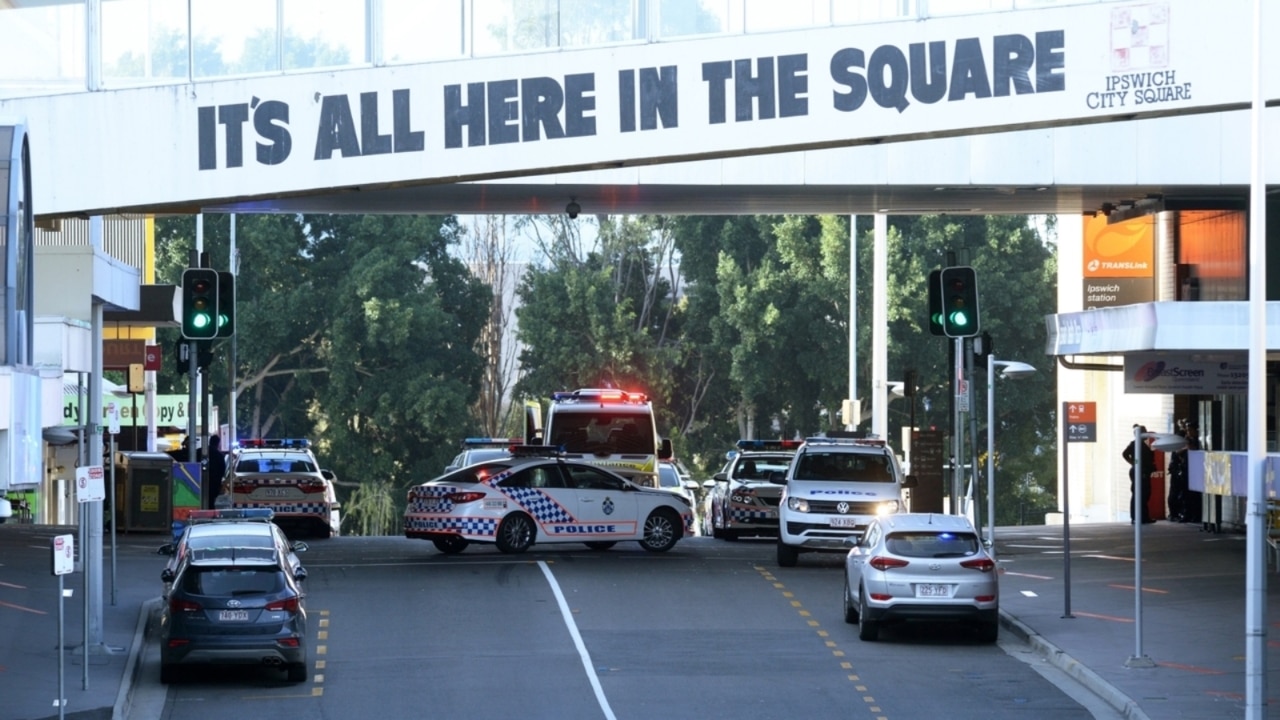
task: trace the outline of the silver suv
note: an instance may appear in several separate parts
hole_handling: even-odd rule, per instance
[[[800,553],[809,551],[848,552],[848,540],[860,538],[874,517],[905,511],[901,490],[917,486],[914,476],[904,476],[895,455],[883,440],[863,438],[834,436],[808,438],[797,451],[786,475],[785,486],[778,511],[779,519],[777,562],[782,567],[795,566]]]

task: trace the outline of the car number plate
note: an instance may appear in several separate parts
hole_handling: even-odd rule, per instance
[[[951,586],[944,584],[918,584],[916,587],[916,596],[921,598],[950,597],[951,591]]]
[[[221,621],[247,621],[249,618],[249,614],[247,610],[220,610],[218,618]]]
[[[264,488],[263,493],[266,497],[277,498],[288,497],[290,493],[289,489],[281,487],[279,488]]]
[[[830,527],[847,527],[851,528],[859,525],[857,518],[851,517],[831,517],[829,523]]]

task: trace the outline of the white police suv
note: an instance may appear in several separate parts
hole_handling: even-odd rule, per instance
[[[800,553],[810,551],[849,552],[848,540],[859,538],[874,517],[905,511],[902,490],[916,486],[915,476],[903,476],[896,456],[883,440],[840,436],[807,438],[797,451],[787,471],[785,485],[778,509],[777,563],[783,567],[795,566]]]

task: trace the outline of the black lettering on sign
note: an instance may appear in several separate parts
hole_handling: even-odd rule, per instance
[[[735,122],[804,115],[808,114],[807,97],[807,56],[802,54],[729,61],[704,62],[702,76],[708,87],[709,123],[718,124],[726,122],[727,80],[734,79]]]
[[[250,102],[197,108],[198,128],[198,166],[200,170],[213,170],[218,168],[218,124],[225,127],[225,168],[242,167],[244,163],[244,128],[253,110],[253,129],[259,141],[255,144],[256,162],[265,165],[275,165],[283,162],[290,156],[292,140],[288,129],[289,107],[282,101],[263,101],[253,96]]]
[[[621,132],[632,132],[636,130],[636,119],[639,114],[639,126],[641,130],[657,130],[659,118],[664,128],[678,127],[678,94],[676,66],[664,66],[660,68],[641,68],[639,72],[639,109],[637,113],[635,70],[619,70],[620,126]]]
[[[1065,87],[1064,30],[1037,32],[1034,40],[1024,35],[1000,35],[993,38],[990,59],[985,55],[980,38],[961,38],[954,41],[948,69],[947,44],[943,41],[910,44],[905,53],[895,45],[882,45],[873,50],[869,59],[862,48],[843,48],[833,54],[829,69],[832,79],[844,88],[833,91],[832,106],[840,112],[852,112],[861,108],[869,95],[880,107],[896,109],[900,113],[910,106],[912,100],[928,104],[936,103],[945,95],[949,101],[1028,94],[1063,91]]]
[[[549,139],[596,135],[595,119],[591,114],[595,109],[594,74],[566,74],[563,84],[549,77],[504,80],[485,83],[468,83],[465,104],[461,85],[444,86],[444,103],[445,147],[450,149],[463,147],[463,131],[466,130],[468,146],[504,144]]]
[[[343,157],[360,157],[360,148],[347,95],[322,96],[314,160],[330,160],[334,151],[340,152]]]
[[[260,140],[256,145],[256,158],[259,163],[265,165],[277,165],[287,160],[291,152],[291,136],[288,130],[289,106],[282,101],[270,101],[260,102],[255,96],[251,104],[254,108],[254,128]]]
[[[322,101],[315,160],[330,159],[335,150],[348,157],[422,151],[425,146],[425,131],[412,129],[410,89],[392,90],[392,125],[390,133],[383,133],[379,110],[379,94],[375,92],[360,93],[360,131],[357,137],[354,120],[346,95],[325,96]]]

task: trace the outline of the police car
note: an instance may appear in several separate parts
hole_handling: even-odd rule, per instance
[[[448,473],[466,466],[487,460],[509,456],[509,447],[524,444],[520,438],[469,437],[463,440],[463,448],[445,468],[443,472]]]
[[[764,440],[740,440],[737,444],[738,451],[733,451],[725,469],[713,475],[714,485],[710,493],[706,528],[710,528],[710,534],[715,538],[733,540],[745,535],[776,535],[778,526],[778,507],[784,486],[783,479],[801,441]]]
[[[244,439],[230,456],[223,491],[232,509],[271,509],[274,514],[274,521],[287,531],[325,538],[338,534],[340,527],[340,509],[333,483],[335,476],[331,471],[320,469],[307,439]]]
[[[405,536],[432,541],[438,550],[447,554],[459,553],[472,543],[492,543],[503,553],[521,553],[537,543],[582,543],[596,550],[608,549],[620,541],[636,541],[649,552],[668,552],[682,536],[693,534],[693,510],[685,498],[664,491],[644,488],[609,470],[584,462],[566,459],[556,448],[547,446],[512,446],[510,456],[465,467],[409,489],[404,520]]]

